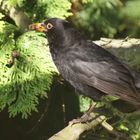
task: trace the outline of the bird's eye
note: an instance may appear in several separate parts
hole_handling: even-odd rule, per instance
[[[50,23],[47,24],[47,29],[50,29],[54,26]]]

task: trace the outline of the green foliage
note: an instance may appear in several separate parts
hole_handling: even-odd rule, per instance
[[[34,21],[39,21],[39,20],[41,21],[45,19],[47,17],[57,17],[65,19],[67,17],[73,14],[70,12],[71,6],[71,2],[70,4],[69,0],[35,0],[34,2],[32,1],[28,1],[26,0],[24,5],[20,8],[23,8]]]
[[[140,50],[140,49],[137,45],[132,48],[117,48],[117,51],[115,51],[115,54],[121,58],[121,59],[135,70],[138,71],[140,71],[140,56],[139,58]]]
[[[140,114],[138,115],[133,115],[133,116],[126,119],[125,119],[118,124],[117,123],[116,127],[118,130],[122,130],[127,134],[133,138],[135,140],[139,140],[140,138]]]
[[[79,98],[80,104],[80,111],[82,112],[86,112],[90,106],[93,101],[91,101],[93,100],[87,97],[80,96]]]
[[[71,14],[70,12],[66,12],[67,10],[71,8],[71,3],[67,0],[58,0],[60,1],[56,0],[51,1],[53,0],[45,0],[42,2],[43,1],[39,1],[39,5],[46,5],[47,7],[45,11],[45,14],[43,15],[47,15],[49,17],[55,17],[64,18],[70,16]],[[61,2],[61,6],[60,8],[60,4]]]
[[[140,11],[140,7],[139,9],[140,1],[138,0],[132,0],[134,1],[130,0],[126,2],[125,5],[126,6],[122,9],[122,13],[123,11],[128,17],[132,18],[133,16],[134,20],[140,20],[140,13],[139,15]],[[130,15],[130,10],[131,11],[134,11],[132,12],[131,13]]]
[[[96,108],[100,109],[100,113],[101,112],[111,121],[107,121],[110,123],[114,121],[114,123],[112,123],[113,129],[123,133],[132,138],[134,139],[132,140],[139,140],[140,138],[140,116],[139,112],[133,113],[123,113],[121,112],[117,109],[112,106],[111,103],[113,100],[117,100],[117,98],[113,96],[107,96],[103,97],[101,102],[97,102],[96,107]],[[83,140],[92,140],[93,138],[98,136],[98,139],[102,139],[107,140],[110,138],[109,140],[113,139],[115,138],[109,133],[108,133],[106,129],[102,129],[102,131],[99,125],[99,128],[96,128],[96,132],[94,133],[92,132],[88,134],[87,135]],[[88,110],[88,109],[92,103],[93,102],[90,98],[86,97],[80,96],[80,109],[83,113]],[[102,112],[101,110],[102,107]],[[95,137],[94,135],[95,133]],[[117,118],[119,119],[116,119]]]
[[[124,7],[122,8],[120,12],[121,16],[124,20],[124,21],[121,26],[129,36],[134,37],[140,37],[140,13],[139,15],[140,11],[140,7],[139,9],[140,1],[138,0],[127,0]]]
[[[39,103],[39,98],[46,98],[49,92],[53,78],[53,76],[57,74],[57,70],[52,61],[49,51],[46,38],[44,38],[41,34],[33,32],[28,32],[21,35],[22,31],[17,27],[13,23],[9,18],[7,14],[7,10],[10,7],[15,7],[18,9],[25,11],[32,20],[37,21],[45,19],[46,16],[50,17],[54,17],[65,18],[72,14],[69,11],[71,7],[71,3],[67,0],[37,0],[33,1],[23,0],[8,0],[6,7],[5,5],[6,11],[0,14],[0,20],[1,18],[0,25],[0,111],[7,107],[10,115],[12,118],[18,114],[22,114],[22,118],[26,118],[31,115],[32,111],[37,111],[37,106]],[[20,57],[14,59],[14,64],[9,67],[9,64],[12,59],[12,53],[14,49],[20,53]],[[18,18],[14,19],[18,21]],[[0,1],[4,3],[4,1]]]
[[[119,11],[122,5],[120,1],[118,0],[91,0],[93,1],[85,5],[84,9],[77,14],[78,24],[79,26],[80,24],[81,28],[84,28],[86,33],[90,33],[90,36],[96,38],[94,37],[98,38],[102,35],[103,36],[113,37],[117,32],[117,28],[119,23],[118,11]]]
[[[34,32],[28,32],[19,37],[16,43],[16,47],[14,41],[9,42],[2,46],[1,53],[2,51],[0,67],[1,68],[0,75],[0,92],[1,90],[0,99],[0,108],[2,109],[7,106],[10,114],[10,116],[14,116],[18,114],[18,113],[22,113],[22,117],[26,119],[28,115],[31,115],[31,111],[37,111],[36,107],[38,103],[38,98],[41,97],[46,97],[46,91],[50,90],[51,83],[52,81],[52,77],[57,71],[51,59],[51,57],[48,48],[46,39],[38,35],[39,34],[34,35]],[[8,59],[10,59],[10,56],[13,49],[15,49],[20,52],[20,58],[15,61],[14,65],[10,68],[9,69],[6,65]]]
[[[91,37],[91,38],[98,39],[101,37],[107,37],[111,38],[116,37],[124,37],[128,36],[135,37],[139,37],[140,35],[140,23],[139,21],[140,17],[139,13],[140,11],[139,7],[140,1],[138,0],[128,0],[124,1],[118,0],[91,0],[91,1],[84,5],[82,10],[81,11],[77,13],[76,19],[76,23],[80,28],[84,29],[84,31],[87,35]]]
[[[0,18],[1,20],[4,16],[1,12],[0,14]]]
[[[13,6],[14,6],[18,5],[19,7],[23,6],[23,5],[25,1],[26,0],[8,0],[8,5],[12,7]]]

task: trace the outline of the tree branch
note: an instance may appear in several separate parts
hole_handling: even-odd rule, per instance
[[[104,48],[128,48],[135,47],[139,47],[138,50],[140,47],[140,39],[131,38],[119,39],[114,39],[104,38],[99,39],[101,40],[94,41],[92,41],[100,46],[102,46]]]
[[[28,26],[32,23],[28,16],[19,8],[16,6],[17,7],[13,7],[9,8],[9,16],[14,20],[16,25],[21,28],[24,29],[28,29]]]
[[[93,113],[91,113],[91,115],[93,119],[91,122],[83,123],[73,124],[75,125],[70,126],[70,125],[66,127],[62,130],[54,135],[50,138],[47,140],[68,140],[66,139],[73,140],[79,140],[81,134],[87,131],[91,130],[95,130],[96,126],[100,124],[100,126],[101,124],[103,128],[104,127],[107,131],[115,136],[116,136],[117,139],[121,139],[120,138],[124,140],[133,140],[124,134],[115,130],[114,129],[110,124],[106,122],[107,118],[106,117],[102,115],[103,116],[98,116],[98,117]]]
[[[31,19],[29,19],[29,18],[25,12],[16,5],[17,6],[10,6],[9,7],[8,2],[7,0],[4,0],[0,1],[0,11],[3,11],[5,15],[7,15],[14,21],[17,26],[24,30],[28,28],[28,27],[31,23]]]
[[[80,136],[83,132],[88,131],[95,128],[95,127],[101,123],[106,119],[105,116],[100,116],[90,122],[86,123],[78,123],[71,126],[70,125],[66,127],[62,130],[56,134],[54,135],[50,138],[47,140],[69,140],[67,139],[72,140],[78,140]],[[95,118],[95,116],[96,115],[92,114],[92,117]]]

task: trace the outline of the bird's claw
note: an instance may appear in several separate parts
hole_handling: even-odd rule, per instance
[[[82,117],[77,119],[73,119],[73,120],[69,122],[69,126],[71,126],[78,123],[85,123],[93,119],[92,118],[90,115],[89,115],[85,113]]]

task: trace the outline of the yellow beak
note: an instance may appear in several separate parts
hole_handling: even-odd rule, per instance
[[[29,29],[34,30],[41,32],[46,32],[47,30],[43,24],[44,23],[35,23],[30,25],[29,24]]]

